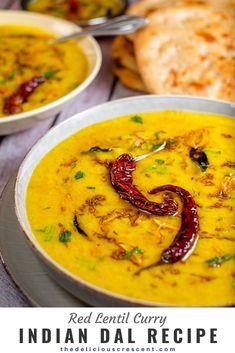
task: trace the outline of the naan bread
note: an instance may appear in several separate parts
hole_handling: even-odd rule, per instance
[[[133,89],[160,94],[185,94],[203,96],[226,100],[235,101],[235,50],[234,46],[235,40],[235,0],[142,0],[131,5],[128,10],[128,14],[146,16],[150,19],[151,24],[136,34],[119,37],[113,43],[113,71],[123,84]]]
[[[114,61],[120,65],[118,66],[123,66],[137,73],[138,73],[138,69],[135,57],[133,44],[127,37],[123,36],[117,36],[114,40],[112,46],[112,55],[113,61]]]
[[[114,62],[112,66],[112,69],[115,76],[117,76],[124,86],[125,86],[131,89],[141,92],[148,92],[139,74],[129,69],[122,66],[116,65],[118,64]]]
[[[133,43],[128,40],[125,36],[119,36],[115,38],[112,46],[112,50],[113,66],[112,65],[113,72],[120,80],[124,85],[134,90],[146,92],[147,90],[143,82],[139,73],[134,53]]]
[[[165,7],[173,7],[179,2],[185,1],[183,0],[142,0],[134,3],[128,7],[127,14],[131,16],[136,16],[134,15],[148,17],[152,13],[156,11],[160,10]]]
[[[142,78],[147,88],[150,93],[165,94],[185,94],[203,96],[222,99],[226,100],[235,101],[235,18],[231,12],[224,10],[219,11],[217,7],[209,6],[206,4],[211,1],[199,1],[204,4],[194,5],[185,5],[169,7],[164,8],[159,11],[153,11],[149,17],[151,24],[146,27],[135,35],[134,42],[135,53],[139,70]]]
[[[127,14],[129,15],[148,16],[152,13],[156,11],[160,11],[161,9],[168,8],[175,8],[179,6],[186,5],[190,6],[191,5],[208,5],[211,7],[215,7],[229,11],[230,13],[235,11],[235,0],[142,0],[134,3],[128,7]]]

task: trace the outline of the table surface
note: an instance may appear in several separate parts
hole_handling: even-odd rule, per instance
[[[75,114],[96,105],[107,101],[140,94],[127,89],[120,84],[112,74],[111,65],[111,49],[112,39],[108,38],[103,38],[98,41],[102,49],[103,59],[102,66],[98,76],[95,81],[66,108],[60,113],[46,120],[41,122],[35,127],[29,130],[7,136],[0,136],[0,194],[1,194],[7,182],[10,178],[17,170],[25,155],[38,139],[46,133],[49,129]],[[7,273],[0,260],[0,307],[27,307],[31,305],[27,299],[20,291]],[[20,0],[0,0],[0,9],[20,9]]]

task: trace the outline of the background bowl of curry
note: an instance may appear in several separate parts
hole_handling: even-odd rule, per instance
[[[218,169],[219,176],[226,174],[230,164],[221,162],[219,158],[230,158],[234,148],[231,144],[234,128],[235,106],[229,103],[201,98],[165,96],[140,96],[110,102],[93,108],[76,115],[49,131],[31,150],[21,165],[17,176],[15,190],[15,205],[17,217],[26,238],[48,272],[58,283],[80,299],[93,306],[225,306],[234,304],[234,290],[232,286],[233,260],[225,262],[220,268],[210,266],[207,260],[214,257],[221,245],[221,256],[226,253],[234,253],[233,243],[226,232],[226,240],[217,239],[222,233],[222,224],[212,241],[210,234],[212,224],[209,220],[217,216],[219,222],[227,219],[224,213],[229,208],[210,208],[210,203],[216,203],[216,199],[206,200],[204,194],[213,192],[211,173],[215,170],[216,163],[224,166]],[[103,260],[102,251],[106,251],[106,240],[110,240],[110,234],[104,239],[100,236],[99,241],[104,248],[94,249],[88,255],[85,249],[91,243],[79,227],[78,221],[80,216],[78,211],[78,219],[65,220],[67,211],[73,213],[73,206],[80,210],[90,206],[92,211],[106,199],[96,199],[97,203],[87,202],[79,208],[79,203],[86,195],[101,194],[108,190],[111,204],[115,200],[119,211],[130,207],[129,203],[119,197],[111,187],[107,169],[106,159],[115,157],[108,157],[97,148],[97,143],[107,151],[107,141],[118,147],[115,156],[128,152],[127,148],[119,148],[126,141],[128,147],[130,137],[128,132],[132,131],[138,143],[136,148],[131,153],[138,155],[145,152],[140,145],[145,124],[158,142],[168,134],[171,138],[179,131],[186,133],[184,142],[186,147],[192,137],[189,133],[194,126],[198,128],[196,136],[201,139],[201,128],[208,127],[213,130],[211,142],[207,145],[207,153],[211,164],[209,176],[201,171],[196,164],[182,160],[182,149],[179,155],[172,150],[166,155],[164,151],[152,157],[154,163],[152,167],[147,160],[136,169],[134,183],[147,193],[157,183],[161,185],[169,183],[168,174],[164,172],[165,168],[173,168],[172,180],[178,185],[190,190],[200,207],[204,203],[206,209],[202,215],[199,207],[201,227],[196,253],[185,262],[150,270],[154,276],[149,281],[147,270],[141,274],[143,281],[137,276],[132,276],[134,271],[138,271],[138,263],[127,262],[128,254],[142,256],[143,251],[132,251],[138,249],[133,239],[134,247],[121,258],[113,256],[107,264]],[[159,256],[161,242],[156,242],[155,231],[152,235],[144,228],[150,243],[152,238],[149,251],[153,251],[152,260]],[[218,151],[220,144],[219,139],[230,146],[228,155]],[[51,244],[51,221],[58,222],[58,228]],[[91,218],[80,224],[89,234],[92,226]],[[110,229],[111,237],[121,232],[116,222]],[[76,257],[76,274],[73,267],[69,268],[69,262]],[[62,222],[72,231],[64,231],[59,235]],[[76,189],[72,195],[68,190],[70,180]],[[94,257],[101,268],[102,272],[97,271],[93,262]],[[148,241],[145,237],[138,246],[143,249]],[[54,207],[59,210],[57,215],[48,215]],[[83,272],[88,266],[90,271],[87,280]],[[123,236],[129,239],[128,228],[124,228]],[[83,155],[89,160],[88,164],[82,164]],[[74,143],[70,146],[65,143],[69,137]],[[42,183],[48,184],[48,190],[42,190]],[[132,237],[139,237],[137,226]],[[32,210],[42,209],[40,216]],[[42,243],[48,245],[50,251],[44,249]],[[222,271],[224,275],[218,276],[217,269]],[[89,151],[98,153],[88,157]],[[35,197],[28,198],[28,191]],[[120,121],[112,119],[123,116]],[[74,243],[74,253],[70,253]],[[100,164],[94,164],[97,158]],[[100,174],[102,182],[98,184]],[[101,173],[96,176],[96,169]],[[72,241],[67,243],[72,234]],[[107,246],[114,246],[112,241]],[[157,174],[150,173],[158,170]],[[72,145],[75,152],[71,152]],[[90,134],[88,139],[86,131]]]
[[[41,120],[48,118],[59,112],[91,83],[97,75],[101,65],[102,59],[100,48],[95,39],[91,36],[87,36],[77,41],[67,42],[60,46],[53,46],[53,50],[47,43],[48,38],[68,35],[79,30],[79,27],[72,23],[67,21],[49,16],[27,12],[2,10],[0,13],[0,25],[2,40],[5,49],[2,53],[2,61],[6,63],[1,67],[0,74],[0,90],[2,90],[0,102],[0,135],[5,135],[29,128]],[[8,113],[3,111],[4,107],[4,102],[18,92],[22,84],[29,81],[34,76],[42,76],[46,77],[46,82],[40,85],[24,104],[23,109],[16,114],[14,112]],[[24,38],[24,48],[20,48],[21,39]],[[11,40],[15,41],[11,53]],[[4,36],[9,36],[9,40],[3,41]]]
[[[57,17],[64,18],[68,20],[72,21],[82,26],[95,25],[103,23],[109,19],[123,14],[127,10],[128,0],[111,0],[87,1],[83,2],[75,1],[62,1],[58,2],[49,0],[21,0],[21,6],[23,10],[31,11],[36,12],[43,13]]]

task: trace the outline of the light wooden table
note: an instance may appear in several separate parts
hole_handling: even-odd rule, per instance
[[[39,138],[45,134],[50,128],[58,124],[76,113],[107,101],[134,95],[138,94],[123,87],[113,76],[111,70],[111,47],[112,39],[103,38],[99,40],[103,55],[103,63],[99,74],[95,81],[65,109],[61,113],[42,122],[32,129],[4,137],[0,135],[0,195],[9,179],[16,171],[24,157],[29,150]],[[13,307],[32,306],[16,286],[6,272],[0,261],[0,307]],[[0,0],[0,9],[19,9],[19,0]]]

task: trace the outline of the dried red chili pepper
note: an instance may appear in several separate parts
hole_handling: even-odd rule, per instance
[[[150,201],[136,188],[133,184],[132,172],[136,169],[136,159],[129,154],[122,154],[111,164],[110,171],[110,179],[113,186],[118,193],[121,198],[128,201],[135,206],[144,211],[153,214],[161,216],[166,215],[172,215],[176,214],[177,210],[177,205],[174,200],[169,198],[165,199],[162,203],[158,203]]]
[[[182,199],[183,205],[181,215],[181,226],[171,246],[163,252],[161,256],[161,262],[169,264],[170,263],[174,263],[181,260],[185,260],[189,256],[193,250],[196,244],[198,237],[197,233],[199,228],[199,222],[196,203],[190,193],[184,189],[180,187],[172,185],[163,185],[155,188],[148,193],[153,194],[165,191],[170,191],[175,193]]]
[[[171,185],[163,185],[155,188],[148,193],[155,194],[160,192],[169,191],[173,192],[179,195],[183,202],[183,206],[181,216],[181,226],[172,244],[165,250],[163,252],[159,261],[142,268],[135,273],[135,275],[139,275],[142,272],[151,268],[164,264],[172,264],[181,260],[186,260],[190,256],[194,249],[196,245],[198,238],[197,234],[199,227],[199,221],[197,212],[197,208],[194,200],[190,193],[184,189],[180,187]]]
[[[46,78],[43,76],[36,76],[29,80],[27,81],[20,85],[20,86],[16,93],[6,99],[3,109],[4,114],[8,114],[7,115],[20,113],[22,110],[22,104],[26,102],[28,98],[39,85],[46,81]]]
[[[79,1],[77,0],[69,0],[69,13],[73,14],[76,13],[79,7]]]

